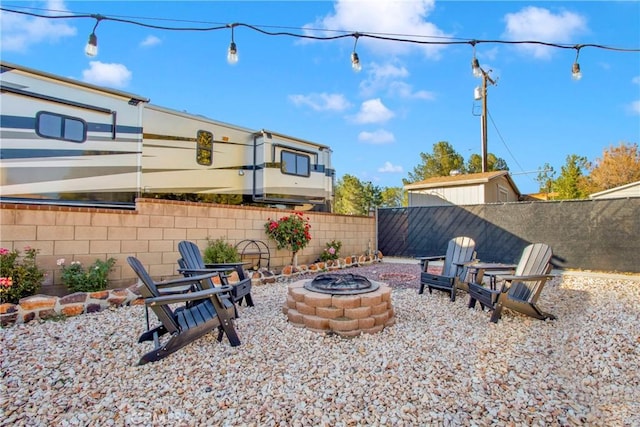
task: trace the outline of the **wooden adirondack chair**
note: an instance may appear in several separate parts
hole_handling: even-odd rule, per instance
[[[475,256],[475,241],[469,237],[460,236],[449,241],[446,254],[442,256],[418,257],[422,264],[422,270],[420,280],[419,294],[423,294],[425,285],[428,287],[429,293],[432,293],[432,288],[450,293],[450,297],[451,301],[455,301],[457,291],[459,284],[465,282],[460,278],[464,279],[465,265],[470,262]],[[441,274],[435,274],[428,272],[428,264],[432,261],[439,261],[444,260]]]
[[[552,250],[548,245],[541,243],[535,243],[524,248],[522,255],[513,274],[507,274],[499,273],[490,279],[490,283],[500,284],[495,289],[473,282],[468,284],[470,297],[469,308],[473,308],[477,302],[493,311],[490,321],[495,323],[500,319],[502,311],[505,307],[542,320],[556,318],[552,314],[543,312],[537,305],[537,301],[547,280],[553,277],[550,273],[552,266],[550,262],[552,255]],[[496,273],[488,272],[489,276]]]
[[[222,294],[230,292],[230,287],[226,286],[179,293],[162,294],[159,289],[163,287],[171,287],[177,289],[209,279],[218,273],[193,276],[160,282],[153,281],[142,264],[137,258],[130,256],[126,260],[142,282],[141,293],[144,299],[146,307],[151,308],[158,318],[161,324],[152,329],[147,325],[147,331],[140,336],[138,342],[154,340],[154,349],[143,355],[139,361],[139,365],[159,360],[171,354],[215,329],[219,331],[217,339],[221,341],[224,333],[233,347],[241,344],[233,323],[235,312],[234,307],[229,298],[223,298]],[[160,337],[166,333],[170,333],[170,338],[161,344]],[[169,304],[188,303],[174,310]]]
[[[242,304],[243,299],[248,307],[254,305],[251,295],[251,279],[246,276],[241,263],[216,264],[211,266],[207,266],[202,257],[199,247],[194,243],[190,241],[181,241],[178,245],[178,249],[182,258],[178,261],[179,267],[179,271],[186,276],[196,274],[218,272],[222,285],[227,285],[231,286],[231,294],[234,303]],[[239,282],[230,284],[226,273],[233,270],[237,272]]]

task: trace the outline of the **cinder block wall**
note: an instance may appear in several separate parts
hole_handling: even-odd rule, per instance
[[[146,199],[137,199],[135,211],[95,208],[86,208],[0,203],[0,244],[2,248],[22,250],[27,246],[40,250],[36,263],[48,273],[41,293],[59,295],[63,292],[57,260],[64,258],[68,266],[71,261],[80,261],[84,266],[113,256],[118,261],[108,279],[110,288],[128,285],[136,281],[135,275],[126,262],[126,257],[132,255],[140,259],[154,278],[161,279],[176,275],[178,254],[177,245],[182,240],[195,241],[202,250],[209,239],[223,238],[233,245],[245,239],[260,240],[266,243],[271,253],[270,266],[274,271],[290,263],[291,253],[286,250],[277,250],[275,243],[266,237],[264,225],[269,218],[276,219],[294,212],[277,209]],[[317,259],[327,243],[334,239],[343,242],[341,255],[356,255],[375,250],[375,217],[350,216],[311,212],[304,212],[310,223],[312,239],[309,246],[298,254],[298,264],[310,263]]]

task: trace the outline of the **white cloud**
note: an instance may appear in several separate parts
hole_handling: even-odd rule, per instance
[[[369,132],[365,131],[359,133],[358,138],[359,141],[372,144],[383,144],[392,143],[396,140],[394,134],[388,131],[381,129],[373,132]]]
[[[370,96],[388,86],[389,82],[398,79],[403,79],[409,76],[408,70],[404,67],[399,67],[389,63],[381,65],[375,62],[373,62],[366,67],[367,78],[360,83],[360,91],[365,96]]]
[[[427,91],[414,91],[411,85],[403,80],[409,77],[409,71],[403,66],[397,66],[391,63],[381,64],[373,62],[367,69],[367,78],[361,82],[360,87],[361,96],[372,96],[378,92],[385,92],[388,96],[412,99],[419,99],[430,100],[434,99],[433,94]]]
[[[346,0],[337,0],[334,4],[334,12],[318,19],[314,22],[305,26],[307,34],[322,35],[328,34],[310,29],[317,29],[338,30],[365,33],[403,34],[402,39],[411,39],[423,41],[428,40],[432,37],[445,37],[449,36],[432,23],[425,20],[435,7],[435,0],[399,1],[371,1],[367,2]],[[426,57],[439,58],[439,52],[443,49],[443,45],[423,45],[412,43],[401,43],[360,37],[357,50],[365,50],[377,55],[398,55],[407,54],[417,49],[422,51]],[[420,37],[412,37],[408,35],[420,35]]]
[[[383,173],[402,173],[404,168],[400,165],[394,165],[390,162],[386,161],[383,166],[377,169],[379,170],[376,171]]]
[[[640,115],[640,100],[636,101],[634,101],[630,103],[629,108],[630,112],[635,115]]]
[[[316,93],[312,93],[308,95],[301,95],[299,94],[289,95],[289,99],[297,106],[307,106],[316,111],[343,111],[350,107],[350,104],[342,94]]]
[[[82,74],[84,82],[100,85],[119,88],[127,86],[133,74],[122,64],[108,63],[104,63],[97,61],[90,61],[90,69],[83,70]]]
[[[148,35],[140,44],[141,47],[151,47],[157,45],[161,43],[161,39],[155,36],[151,35]]]
[[[364,124],[371,123],[380,123],[385,122],[392,118],[395,114],[385,106],[379,98],[363,101],[359,113],[353,118],[356,123]]]
[[[423,90],[417,91],[413,91],[412,86],[405,82],[395,81],[390,84],[388,92],[390,96],[397,96],[403,98],[414,99],[431,100],[435,100],[435,95],[431,92]]]
[[[44,42],[50,43],[54,43],[65,37],[75,36],[77,32],[76,28],[69,25],[62,20],[54,20],[45,18],[33,17],[2,11],[0,14],[0,23],[2,27],[0,34],[0,44],[3,50],[21,52],[27,51],[30,46],[36,44]],[[44,8],[59,11],[67,11],[64,2],[59,1],[48,1]]]
[[[586,18],[578,14],[567,11],[555,14],[547,9],[533,6],[523,8],[518,12],[505,15],[506,28],[503,36],[511,40],[530,40],[554,43],[570,43],[576,35],[587,31]],[[523,44],[517,46],[537,58],[544,59],[549,59],[554,48],[540,45]]]

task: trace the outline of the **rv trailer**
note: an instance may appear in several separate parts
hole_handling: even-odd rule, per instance
[[[0,113],[0,176],[1,182],[0,195],[2,199],[23,200],[111,203],[132,203],[138,191],[140,178],[140,158],[142,146],[142,109],[148,99],[136,95],[78,82],[73,80],[2,62],[0,66],[1,109]]]
[[[261,204],[294,206],[298,209],[329,210],[333,193],[334,172],[331,166],[331,152],[330,147],[265,130],[256,131],[203,117],[149,104],[144,107],[143,119],[144,129],[142,163],[142,194],[187,194],[204,196],[215,196],[212,201],[227,201],[246,204]]]
[[[330,211],[335,175],[331,162],[331,149],[327,146],[265,130],[257,131],[150,104],[147,98],[97,86],[2,62],[1,85],[2,98],[0,163],[1,199],[9,201],[76,204],[133,204],[137,196],[193,200],[240,204],[255,204]]]

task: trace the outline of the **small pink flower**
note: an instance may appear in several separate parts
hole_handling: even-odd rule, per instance
[[[335,248],[331,247],[328,250],[328,251],[331,255],[335,254],[336,250],[335,252]]]
[[[5,255],[9,253],[9,250],[5,248],[0,248],[0,255]]]

